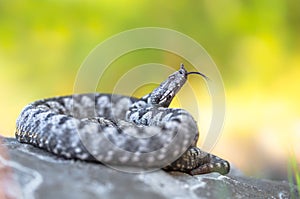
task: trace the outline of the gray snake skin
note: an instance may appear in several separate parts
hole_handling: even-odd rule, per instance
[[[161,168],[168,170],[180,171],[193,175],[215,172],[226,174],[231,170],[228,162],[216,156],[203,151],[195,146],[198,139],[198,130],[196,122],[188,112],[182,109],[168,108],[169,104],[186,81],[189,74],[203,74],[196,72],[187,72],[182,64],[180,69],[172,74],[168,78],[149,94],[139,99],[120,95],[95,93],[81,94],[51,98],[35,101],[24,108],[17,119],[15,136],[19,142],[33,145],[65,158],[99,162],[110,165],[130,166],[144,169]]]

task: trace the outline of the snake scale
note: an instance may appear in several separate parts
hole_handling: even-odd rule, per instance
[[[56,97],[36,101],[26,106],[21,112],[16,123],[16,138],[19,142],[33,145],[65,158],[100,162],[104,164],[113,165],[129,166],[146,169],[151,168],[162,168],[166,170],[180,171],[193,175],[215,172],[226,174],[231,170],[228,162],[212,154],[203,151],[196,146],[198,138],[198,130],[196,122],[188,112],[182,109],[167,108],[176,94],[185,83],[189,74],[199,74],[205,77],[202,73],[194,72],[187,72],[182,63],[179,70],[173,73],[152,92],[141,98],[137,98],[113,94],[91,93]]]

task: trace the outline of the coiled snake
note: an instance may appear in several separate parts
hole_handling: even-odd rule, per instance
[[[207,153],[196,147],[196,143],[198,139],[198,130],[196,122],[188,112],[182,109],[167,108],[174,97],[187,80],[188,75],[195,73],[205,76],[197,72],[187,72],[182,64],[180,69],[172,74],[168,78],[149,94],[139,99],[122,95],[91,93],[87,94],[78,94],[35,101],[24,108],[17,119],[15,136],[19,142],[31,144],[60,156],[67,158],[101,162],[105,164],[130,166],[147,169],[152,168],[160,168],[184,172],[193,175],[214,172],[225,174],[229,173],[230,166],[228,162],[214,155]]]

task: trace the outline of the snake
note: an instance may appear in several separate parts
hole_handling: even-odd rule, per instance
[[[20,143],[33,145],[65,159],[74,159],[101,163],[107,165],[134,167],[144,169],[160,168],[167,171],[177,171],[193,175],[205,174],[215,172],[224,175],[230,172],[230,166],[229,162],[217,156],[202,150],[197,146],[199,135],[197,123],[190,113],[183,109],[168,107],[173,99],[186,82],[189,75],[198,74],[206,78],[204,74],[197,72],[188,72],[182,63],[179,70],[173,73],[150,93],[140,98],[108,93],[84,93],[48,98],[35,101],[25,106],[17,118],[15,136]]]

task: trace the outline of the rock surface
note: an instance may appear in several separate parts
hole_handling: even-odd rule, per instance
[[[149,199],[163,199],[174,198],[178,199],[219,198],[257,198],[261,199],[266,198],[296,198],[299,194],[294,185],[290,185],[286,182],[281,182],[258,179],[237,175],[233,172],[228,175],[224,176],[215,173],[206,175],[192,176],[177,172],[172,172],[168,173],[162,170],[152,172],[135,174],[122,172],[97,163],[89,163],[81,161],[67,160],[57,157],[45,151],[26,144],[21,144],[12,138],[2,138],[0,150],[0,198],[35,198],[50,199],[54,198],[67,199],[87,198],[126,199]]]

